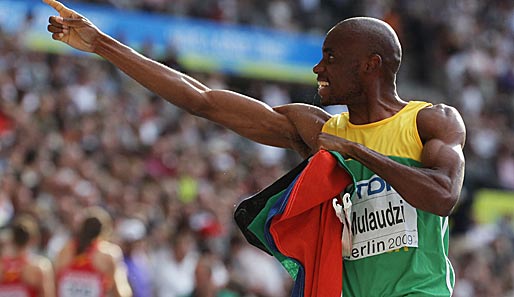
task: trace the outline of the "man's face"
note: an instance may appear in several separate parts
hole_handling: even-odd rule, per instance
[[[317,74],[318,86],[318,93],[321,98],[321,104],[325,106],[341,104],[351,104],[357,102],[361,97],[363,93],[360,77],[360,66],[361,58],[364,54],[355,40],[353,40],[343,32],[331,30],[327,35],[322,48],[323,56],[320,62],[313,67],[313,72]]]

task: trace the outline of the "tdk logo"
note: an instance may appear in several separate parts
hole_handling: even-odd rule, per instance
[[[371,179],[357,183],[356,190],[357,195],[359,200],[365,197],[369,197],[386,192],[393,190],[391,186],[381,178],[375,174]]]

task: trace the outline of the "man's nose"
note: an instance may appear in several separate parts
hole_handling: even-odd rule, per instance
[[[317,74],[323,71],[324,71],[324,65],[323,67],[321,62],[322,61],[318,62],[315,66],[314,64],[313,71],[316,75]]]

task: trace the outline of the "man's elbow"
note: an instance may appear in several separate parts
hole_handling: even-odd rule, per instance
[[[446,217],[451,215],[457,203],[458,199],[458,195],[447,194],[442,196],[437,203],[436,207],[435,214],[442,217]]]

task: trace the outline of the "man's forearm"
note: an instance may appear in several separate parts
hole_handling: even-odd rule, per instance
[[[426,211],[442,216],[447,216],[455,204],[456,198],[452,191],[451,180],[447,175],[440,173],[436,170],[432,169],[407,166],[397,162],[385,156],[362,145],[355,143],[349,155],[353,159],[359,162],[378,175],[393,187],[408,203],[417,208]]]
[[[106,35],[101,35],[95,46],[95,53],[112,63],[129,76],[151,91],[155,93],[171,103],[181,108],[188,110],[194,109],[195,95],[197,99],[202,92],[210,90],[207,87],[196,80],[180,72],[170,68],[162,64],[145,57],[129,47]]]

